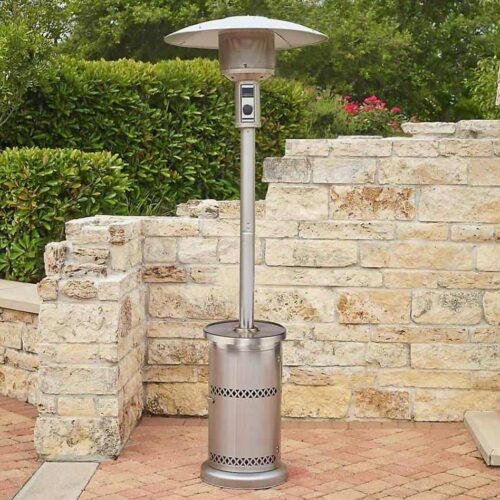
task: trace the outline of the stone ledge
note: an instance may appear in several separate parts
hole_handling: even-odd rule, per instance
[[[470,411],[465,414],[464,423],[471,434],[485,462],[489,466],[500,466],[500,411]]]
[[[457,122],[456,133],[456,137],[461,138],[475,139],[486,138],[496,138],[500,137],[500,120],[464,120]]]
[[[410,134],[414,137],[430,137],[434,138],[445,137],[449,137],[454,135],[456,130],[456,124],[453,122],[408,122],[402,124],[402,129],[406,134]]]
[[[496,138],[500,137],[500,120],[462,120],[456,123],[452,122],[408,122],[402,124],[402,130],[415,138],[436,139],[440,138],[453,137],[465,139]]]
[[[0,280],[0,308],[4,308],[9,309],[38,314],[40,309],[40,299],[37,292],[37,286],[32,284],[6,280]]]

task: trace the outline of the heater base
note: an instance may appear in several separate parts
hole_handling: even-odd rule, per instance
[[[211,485],[224,488],[239,489],[265,489],[280,485],[287,480],[287,471],[285,465],[281,464],[278,468],[270,471],[245,473],[221,471],[212,467],[205,461],[201,468],[201,480]]]

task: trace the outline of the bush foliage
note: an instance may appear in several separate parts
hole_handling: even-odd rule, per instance
[[[500,107],[496,105],[496,94],[498,82],[498,77],[500,69],[500,57],[493,57],[479,61],[473,77],[469,83],[472,94],[472,100],[476,106],[480,109],[484,118],[491,119],[500,119]]]
[[[217,63],[209,60],[180,61],[174,60],[153,64],[124,60],[112,62],[101,61],[89,62],[62,58],[48,77],[48,83],[27,93],[24,103],[0,133],[0,148],[9,146],[66,147],[89,151],[107,150],[123,159],[124,168],[130,179],[131,189],[128,195],[128,209],[131,214],[165,214],[172,210],[176,204],[194,198],[208,198],[225,199],[237,197],[239,190],[239,135],[234,126],[234,105],[233,86],[220,75]],[[286,137],[303,137],[309,120],[308,96],[301,85],[276,78],[264,83],[262,95],[262,127],[257,133],[258,166],[264,157],[281,155]],[[266,187],[259,182],[256,193],[263,195]],[[258,170],[257,180],[262,176]]]
[[[65,15],[65,7],[59,0],[1,0],[0,5],[0,127],[6,122],[12,113],[22,102],[24,94],[27,89],[42,82],[49,66],[56,41],[61,38],[65,23],[63,19]]]
[[[46,243],[63,239],[65,220],[99,214],[119,214],[125,212],[128,180],[123,171],[122,161],[116,156],[106,152],[86,153],[72,149],[11,148],[0,152],[0,191],[2,195],[0,206],[0,278],[33,281],[43,276],[43,251]]]

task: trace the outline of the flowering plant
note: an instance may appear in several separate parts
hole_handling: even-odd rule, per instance
[[[399,117],[397,115],[401,113],[401,108],[397,106],[394,106],[389,109],[386,103],[374,95],[367,97],[360,103],[352,100],[351,96],[343,96],[343,107],[346,112],[347,113],[353,116],[357,116],[362,121],[368,122],[372,121],[375,114],[385,122],[386,118],[390,120],[389,127],[396,131],[401,131]],[[370,117],[365,113],[371,113]]]
[[[398,106],[389,107],[386,102],[374,95],[361,99],[356,99],[349,95],[341,96],[333,96],[326,94],[315,95],[312,105],[313,121],[311,128],[311,132],[314,137],[334,137],[338,135],[396,135],[401,133],[401,123],[407,119]]]

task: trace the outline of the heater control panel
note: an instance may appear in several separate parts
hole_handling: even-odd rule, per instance
[[[260,127],[259,104],[259,88],[257,83],[251,82],[237,82],[237,94],[236,98],[237,106],[237,117],[236,115],[237,126],[242,127]]]
[[[255,122],[255,86],[252,84],[241,83],[241,88],[241,122]]]

